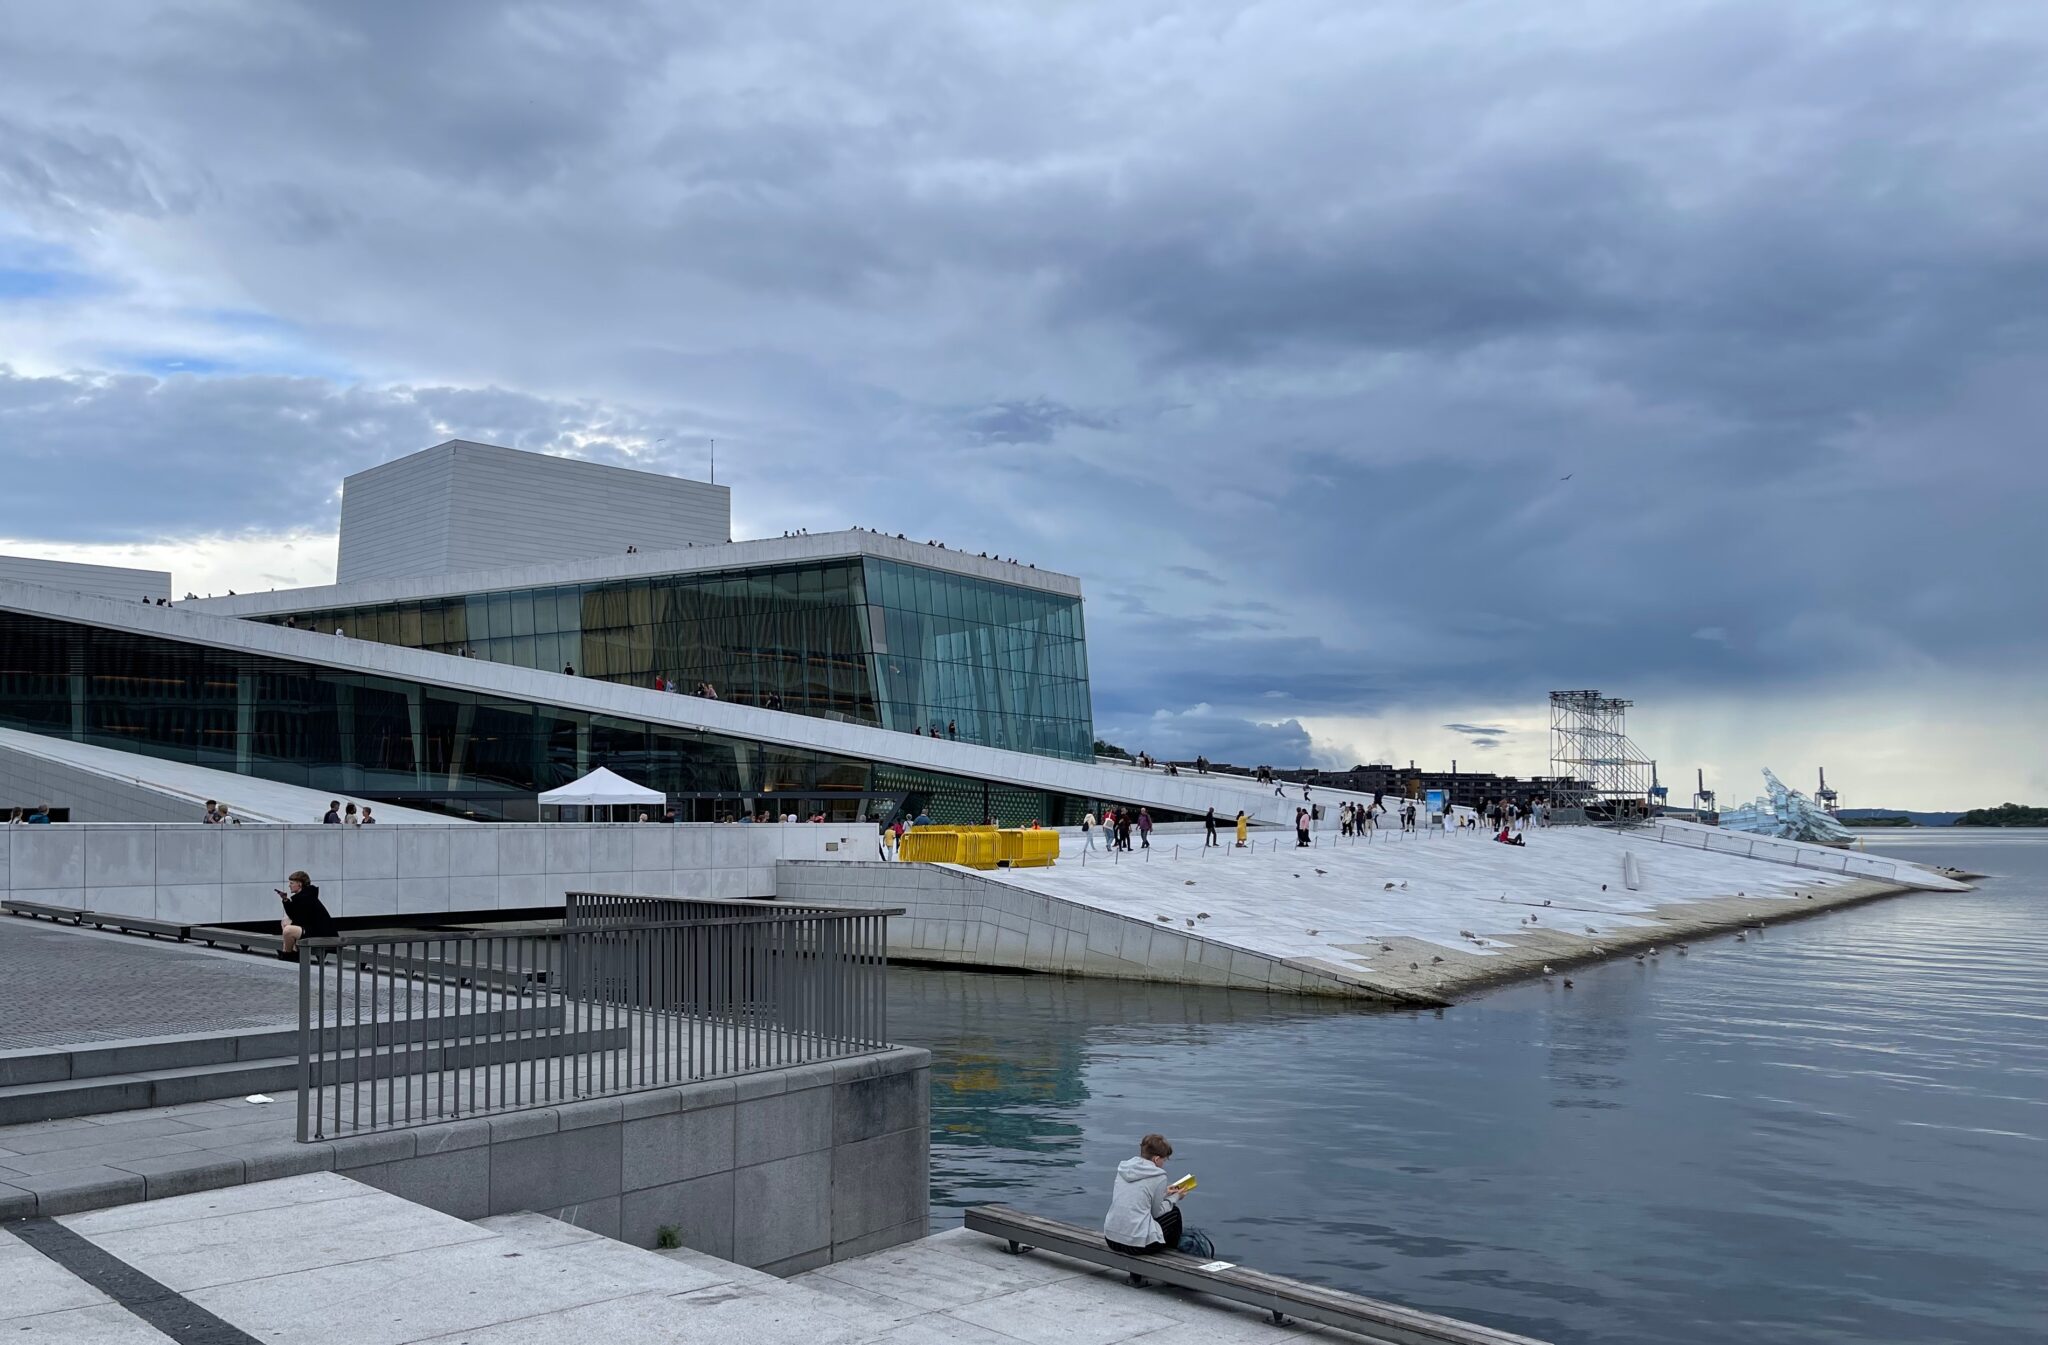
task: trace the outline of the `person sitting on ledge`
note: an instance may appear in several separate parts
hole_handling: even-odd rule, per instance
[[[299,961],[297,947],[300,939],[333,937],[340,933],[337,924],[320,899],[318,887],[312,884],[306,871],[295,871],[288,878],[289,893],[275,888],[285,911],[281,920],[282,946],[278,955],[281,960]]]
[[[1139,1155],[1123,1160],[1118,1166],[1109,1209],[1102,1226],[1105,1243],[1113,1250],[1138,1255],[1174,1250],[1208,1259],[1214,1256],[1213,1245],[1204,1233],[1184,1227],[1179,1205],[1193,1185],[1178,1190],[1170,1186],[1163,1166],[1175,1151],[1165,1137],[1154,1132],[1141,1138]]]
[[[1516,835],[1512,835],[1508,828],[1504,826],[1494,838],[1497,842],[1517,846],[1524,846],[1526,843],[1523,837]]]

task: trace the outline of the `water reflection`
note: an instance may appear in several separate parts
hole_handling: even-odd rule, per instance
[[[997,1199],[1084,1223],[1100,1218],[1113,1165],[1147,1129],[1166,1130],[1203,1183],[1188,1210],[1232,1258],[1563,1341],[1993,1341],[2034,1334],[2045,1317],[2038,1237],[2048,1192],[2048,835],[1937,840],[1934,854],[1884,844],[1885,852],[1997,874],[1973,894],[1912,896],[1770,928],[1763,937],[1695,941],[1690,955],[1586,969],[1568,993],[1557,983],[1514,986],[1439,1015],[1216,990],[903,969],[892,984],[893,1034],[934,1048],[934,1210],[943,1225],[969,1204]]]

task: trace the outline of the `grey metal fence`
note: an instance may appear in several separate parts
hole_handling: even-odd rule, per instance
[[[374,935],[305,940],[300,964],[298,1138],[302,1141],[517,1110],[886,1050],[887,918],[902,911],[808,907],[665,919],[620,920],[563,929]]]

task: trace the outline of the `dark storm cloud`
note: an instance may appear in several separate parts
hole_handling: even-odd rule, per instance
[[[277,319],[293,364],[334,378],[14,378],[0,382],[0,448],[23,488],[0,504],[0,527],[81,538],[323,513],[339,474],[454,434],[702,471],[712,437],[744,530],[865,524],[1079,572],[1089,586],[1092,671],[1105,724],[1183,734],[1245,735],[1245,755],[1283,759],[1264,717],[1364,714],[1395,704],[1534,705],[1552,685],[1599,685],[1644,696],[1871,684],[1909,694],[1949,668],[2028,669],[2048,655],[2034,522],[2048,505],[2048,459],[2032,443],[2048,412],[2048,128],[2038,115],[2048,16],[2037,4],[1780,5],[1515,7],[1293,2],[1161,9],[1134,1],[1051,12],[1035,6],[144,5],[130,23],[82,25],[70,6],[15,5],[0,56],[0,233],[73,252],[122,306],[39,307],[36,322],[1,327],[25,369],[105,368],[112,351],[253,371],[246,326],[200,322],[191,351],[129,330],[169,304]]]
[[[1113,429],[1112,422],[1042,398],[1008,401],[969,414],[961,419],[962,428],[976,441],[993,444],[1048,444],[1063,430],[1070,427]]]

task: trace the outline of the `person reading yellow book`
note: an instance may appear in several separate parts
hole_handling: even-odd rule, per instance
[[[1124,1160],[1118,1166],[1103,1230],[1105,1243],[1114,1250],[1142,1255],[1171,1249],[1211,1260],[1215,1248],[1206,1234],[1184,1227],[1179,1204],[1197,1185],[1191,1174],[1169,1184],[1162,1169],[1174,1150],[1164,1136],[1153,1132],[1141,1138],[1138,1155]]]

